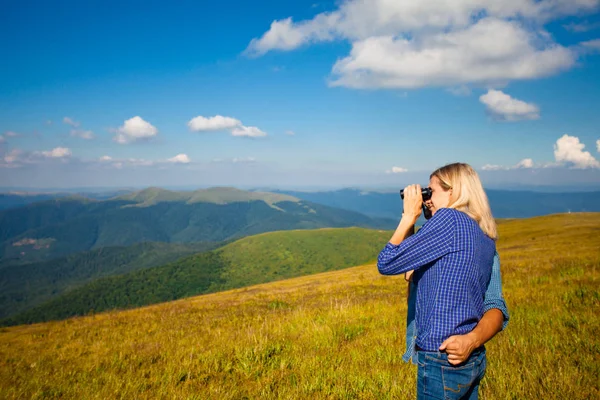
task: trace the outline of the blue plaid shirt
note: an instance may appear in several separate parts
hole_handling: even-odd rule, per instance
[[[491,276],[484,298],[484,313],[492,309],[497,309],[502,312],[504,319],[501,330],[505,329],[509,320],[509,315],[506,303],[503,297],[499,256],[497,252],[494,257]],[[415,341],[417,337],[416,333],[415,320],[416,296],[417,290],[412,279],[409,283],[409,296],[407,302],[407,316],[406,339],[406,350],[402,357],[403,361],[408,362],[412,359],[412,363],[416,364],[416,357]]]
[[[450,336],[466,334],[474,329],[484,312],[484,296],[490,279],[494,255],[496,251],[495,242],[483,232],[475,221],[462,212],[448,208],[442,208],[414,235],[407,238],[398,245],[388,243],[378,256],[378,267],[380,274],[393,275],[415,270],[413,277],[417,290],[415,318],[417,334],[416,345],[427,351],[437,351],[444,340]]]

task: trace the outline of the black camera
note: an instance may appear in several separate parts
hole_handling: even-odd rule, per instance
[[[423,202],[424,202],[431,199],[432,192],[430,188],[428,187],[424,187],[426,188],[422,188],[421,191]],[[400,195],[401,199],[404,199],[404,189],[400,190]]]

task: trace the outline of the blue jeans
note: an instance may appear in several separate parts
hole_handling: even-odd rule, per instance
[[[417,382],[417,400],[441,399],[445,400],[462,399],[467,399],[471,400],[478,399],[478,394],[479,384],[485,373],[486,367],[486,352],[484,347],[480,347],[474,351],[466,361],[456,366],[454,366],[448,362],[446,353],[438,352],[417,351],[417,358],[418,369]]]

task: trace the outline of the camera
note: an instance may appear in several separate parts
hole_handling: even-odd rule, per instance
[[[430,188],[429,187],[425,187],[421,189],[421,191],[423,202],[424,202],[431,199],[432,192]],[[400,190],[400,195],[401,199],[404,199],[404,189]]]

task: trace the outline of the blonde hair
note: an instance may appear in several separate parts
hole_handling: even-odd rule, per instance
[[[439,179],[441,187],[446,191],[452,188],[452,193],[448,207],[464,212],[466,214],[477,222],[484,233],[491,238],[497,240],[497,232],[496,223],[492,215],[487,196],[482,186],[481,182],[477,173],[470,165],[463,163],[453,163],[442,167],[434,171],[429,178],[436,177]]]

